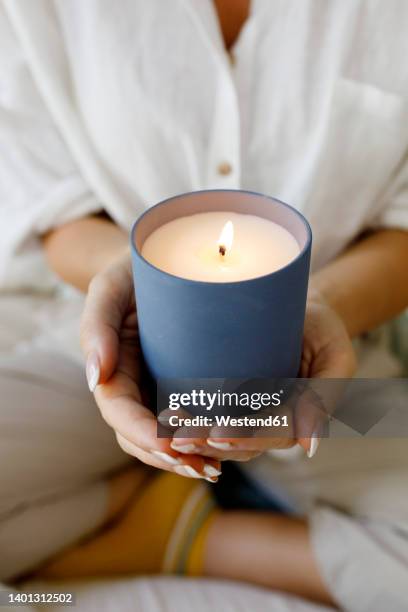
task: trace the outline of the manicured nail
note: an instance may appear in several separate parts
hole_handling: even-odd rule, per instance
[[[188,454],[195,453],[198,449],[198,448],[195,444],[178,445],[174,441],[173,443],[172,441],[171,446],[172,449],[182,453],[186,453]]]
[[[207,476],[211,478],[215,478],[221,475],[221,471],[218,470],[213,466],[209,464],[205,464],[203,469],[203,473]]]
[[[88,356],[86,366],[86,376],[88,384],[89,390],[93,393],[95,389],[99,382],[100,374],[100,367],[98,355],[94,350]]]
[[[307,453],[308,458],[312,458],[315,454],[317,450],[320,443],[320,438],[316,437],[312,437],[310,443],[310,447]]]
[[[207,444],[210,446],[219,450],[228,450],[232,448],[232,444],[228,442],[216,442],[212,440],[208,439],[207,440]]]
[[[174,471],[180,475],[184,476],[188,476],[194,478],[204,478],[204,476],[200,475],[195,469],[188,465],[183,465],[176,467]]]
[[[218,482],[218,478],[214,478],[206,477],[205,480],[211,483],[216,484],[214,483]]]
[[[180,459],[173,457],[168,454],[164,452],[155,450],[151,450],[150,452],[157,457],[162,460],[172,465],[178,465],[181,463]]]

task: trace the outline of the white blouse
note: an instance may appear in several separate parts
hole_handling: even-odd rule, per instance
[[[127,229],[144,209],[176,193],[208,188],[244,188],[276,196],[304,212],[314,231],[313,267],[323,266],[366,227],[408,227],[408,60],[408,2],[404,0],[252,0],[251,12],[229,57],[226,52],[212,0],[3,0],[0,10],[0,286],[40,286],[46,279],[38,236],[54,226],[104,208],[119,225]]]

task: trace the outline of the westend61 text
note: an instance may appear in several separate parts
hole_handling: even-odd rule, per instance
[[[275,427],[289,427],[287,415],[271,415],[264,417],[259,417],[245,416],[241,417],[217,416],[214,417],[198,415],[190,418],[176,415],[172,415],[169,419],[169,425],[172,427],[211,427],[215,425],[221,427],[256,427],[260,428],[264,427],[268,428]]]

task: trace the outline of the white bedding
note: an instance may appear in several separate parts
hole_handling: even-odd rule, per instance
[[[331,608],[307,603],[293,597],[264,589],[227,581],[167,577],[147,578],[142,577],[117,580],[96,582],[55,584],[37,583],[29,583],[24,586],[24,591],[47,591],[62,592],[73,591],[76,595],[75,612],[239,612],[332,612]],[[51,612],[66,612],[70,607],[57,605],[46,608]],[[9,612],[20,608],[12,607]],[[26,607],[20,610],[30,610]],[[1,608],[6,612],[8,608]]]

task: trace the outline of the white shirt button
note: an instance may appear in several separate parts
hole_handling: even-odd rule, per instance
[[[217,168],[218,172],[218,174],[223,176],[227,176],[231,173],[233,169],[231,164],[228,162],[224,161],[219,164]]]

